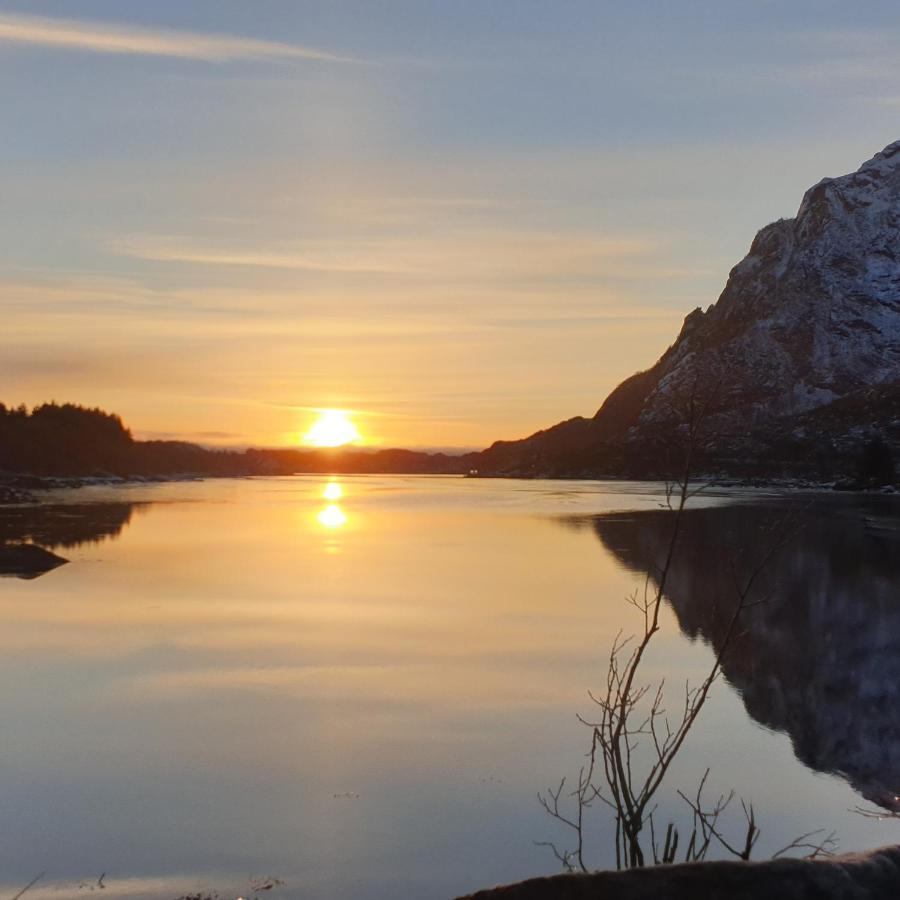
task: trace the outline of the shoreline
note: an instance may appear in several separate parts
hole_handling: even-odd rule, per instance
[[[171,483],[201,482],[213,479],[257,479],[314,476],[322,477],[387,476],[417,476],[482,480],[570,482],[647,482],[665,484],[667,479],[659,477],[629,477],[578,475],[537,475],[409,472],[367,472],[351,473],[295,472],[288,474],[221,474],[186,472],[164,475],[136,475],[120,476],[111,474],[81,475],[39,475],[28,473],[0,473],[0,506],[39,504],[45,492],[93,487],[125,487]],[[900,496],[900,484],[868,485],[851,481],[817,481],[799,478],[740,478],[725,476],[701,475],[691,480],[701,490],[758,489],[797,493],[806,492],[856,494],[868,496]]]

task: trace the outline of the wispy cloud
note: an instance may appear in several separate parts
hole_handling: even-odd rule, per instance
[[[231,266],[330,272],[359,273],[399,273],[408,271],[410,266],[388,260],[384,253],[370,241],[336,244],[330,242],[314,241],[311,248],[284,251],[257,249],[221,249],[213,247],[192,245],[187,241],[157,237],[139,238],[123,239],[112,242],[113,249],[125,256],[159,262],[177,262],[219,266]]]
[[[317,239],[265,248],[198,244],[191,239],[172,236],[132,236],[111,240],[111,249],[124,256],[158,262],[216,266],[295,270],[325,273],[434,277],[463,281],[470,279],[547,278],[674,278],[696,273],[661,265],[657,255],[661,249],[659,242],[642,237],[584,233],[530,232],[498,229],[370,239]]]
[[[131,26],[92,21],[0,13],[0,43],[12,43],[94,53],[160,56],[211,62],[225,62],[241,60],[276,62],[299,60],[330,62],[355,62],[351,58],[318,49],[293,44],[233,36]]]

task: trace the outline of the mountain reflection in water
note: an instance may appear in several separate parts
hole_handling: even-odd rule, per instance
[[[28,541],[49,548],[72,548],[89,543],[97,543],[117,537],[130,522],[136,509],[144,504],[129,502],[102,502],[98,503],[52,504],[0,507],[0,543]]]
[[[762,600],[742,614],[743,628],[724,657],[723,675],[738,691],[750,716],[763,725],[789,734],[797,758],[816,771],[841,774],[862,796],[887,809],[900,809],[900,568],[900,544],[879,539],[867,532],[861,509],[810,506],[762,569],[750,601]],[[785,521],[786,508],[746,504],[687,510],[666,593],[683,633],[719,648],[738,596],[735,585],[745,583]],[[590,520],[599,541],[626,567],[655,579],[672,531],[672,512],[655,511],[601,516]]]

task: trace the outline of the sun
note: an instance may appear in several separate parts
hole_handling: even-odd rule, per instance
[[[336,409],[321,410],[317,419],[303,437],[303,442],[316,447],[328,448],[341,446],[361,440],[361,436],[357,428],[350,419],[347,411]]]

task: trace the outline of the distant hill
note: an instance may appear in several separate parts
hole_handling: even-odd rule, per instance
[[[185,474],[218,476],[291,474],[301,472],[356,473],[418,473],[451,474],[467,471],[465,458],[395,449],[365,450],[350,447],[324,450],[252,449],[242,451],[212,450],[191,443],[175,441],[136,441],[118,416],[99,410],[68,404],[47,403],[29,410],[23,406],[9,408],[0,403],[0,473],[39,476],[171,476]]]
[[[823,180],[807,191],[795,218],[777,221],[758,232],[745,259],[733,268],[719,300],[705,311],[698,308],[687,316],[680,334],[653,367],[630,377],[614,390],[591,419],[573,418],[519,441],[494,443],[474,463],[483,474],[644,476],[663,473],[670,456],[664,450],[676,445],[689,401],[706,412],[702,462],[708,469],[743,475],[796,475],[891,480],[900,445],[900,140],[847,176]]]

